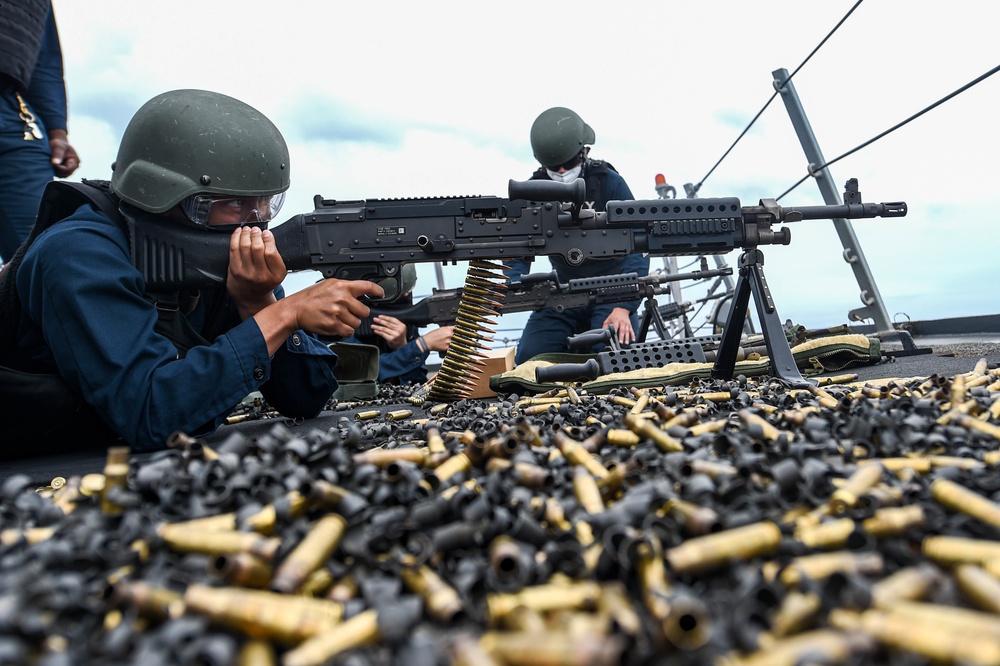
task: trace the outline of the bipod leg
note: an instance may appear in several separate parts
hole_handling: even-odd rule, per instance
[[[741,265],[740,272],[741,278],[746,273],[754,299],[759,319],[761,323],[772,375],[792,387],[799,388],[810,386],[817,382],[803,378],[796,364],[781,321],[778,315],[762,270],[763,254],[756,249],[744,254],[740,259]]]
[[[734,290],[733,297],[724,327],[716,358],[711,374],[713,378],[730,380],[733,376],[751,293],[751,282],[747,279],[742,264],[745,253],[740,260],[741,267]]]

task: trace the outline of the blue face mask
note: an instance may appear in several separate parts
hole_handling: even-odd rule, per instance
[[[579,165],[562,173],[556,172],[546,168],[546,172],[551,179],[558,182],[568,183],[573,181],[579,177],[582,170],[582,165]]]

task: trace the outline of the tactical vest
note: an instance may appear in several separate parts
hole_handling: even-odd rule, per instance
[[[584,178],[586,185],[585,201],[593,203],[595,210],[601,211],[605,210],[608,200],[605,196],[605,183],[607,179],[607,174],[609,169],[617,172],[611,164],[605,161],[587,158],[584,162],[580,177]],[[531,180],[551,180],[544,167],[540,167],[531,175]]]

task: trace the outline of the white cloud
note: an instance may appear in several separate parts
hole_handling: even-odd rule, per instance
[[[529,3],[407,2],[265,2],[261,0],[177,0],[167,3],[103,0],[97,12],[90,3],[54,1],[64,49],[71,106],[70,136],[83,160],[80,177],[106,178],[124,124],[139,105],[158,92],[181,87],[205,87],[238,97],[262,110],[280,126],[291,144],[293,185],[284,212],[309,210],[314,194],[343,199],[504,193],[508,178],[526,178],[533,168],[527,136],[533,117],[551,105],[575,108],[597,132],[593,155],[613,162],[639,198],[654,198],[653,177],[661,171],[675,187],[702,179],[772,94],[771,71],[783,67],[793,71],[855,3],[779,1]],[[995,129],[1000,83],[997,75],[880,141],[830,167],[838,185],[858,176],[865,201],[907,201],[910,214],[901,220],[863,220],[853,223],[891,316],[901,310],[918,319],[996,312],[988,265],[997,252],[1000,135]],[[997,65],[991,3],[960,3],[946,11],[926,0],[863,3],[792,80],[828,161],[855,147]],[[792,227],[792,246],[765,248],[767,274],[780,314],[810,326],[844,322],[848,310],[860,306],[857,286],[829,222],[809,222]],[[702,196],[741,196],[746,205],[781,193],[804,175],[807,163],[779,98],[702,186]],[[815,185],[807,181],[780,202],[787,205],[823,203]],[[430,267],[421,269],[421,287],[433,278]]]

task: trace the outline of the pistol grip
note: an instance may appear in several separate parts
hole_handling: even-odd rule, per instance
[[[595,359],[589,359],[584,363],[560,363],[549,366],[535,368],[535,378],[537,383],[564,382],[582,380],[592,380],[600,375],[599,362]]]

